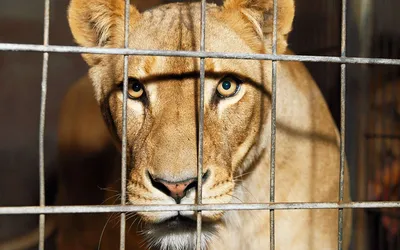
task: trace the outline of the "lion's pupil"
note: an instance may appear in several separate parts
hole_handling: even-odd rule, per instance
[[[133,91],[138,92],[141,90],[141,85],[137,83],[132,86]]]
[[[231,83],[228,81],[224,81],[222,84],[223,89],[228,90],[231,88]]]

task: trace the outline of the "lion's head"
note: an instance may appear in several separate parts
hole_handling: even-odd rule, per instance
[[[195,204],[198,152],[198,125],[200,89],[199,71],[200,58],[183,57],[129,56],[129,74],[127,110],[127,163],[129,171],[127,187],[128,202],[132,204]],[[254,60],[216,59],[207,58],[205,62],[203,194],[202,203],[228,203],[235,200],[233,193],[237,185],[235,177],[244,173],[265,149],[269,142],[270,124],[271,63]],[[272,41],[273,0],[226,0],[223,6],[208,4],[206,12],[206,29],[205,46],[207,52],[271,53]],[[130,6],[129,33],[129,48],[149,50],[177,50],[198,51],[200,47],[200,3],[180,4],[176,3],[161,6],[140,14],[134,6]],[[78,44],[90,47],[122,48],[124,44],[124,0],[72,0],[69,10],[70,27]],[[101,108],[106,121],[119,146],[121,141],[123,96],[122,88],[124,61],[122,55],[83,54],[84,58],[89,65],[95,96]],[[193,244],[195,232],[195,213],[190,211],[170,212],[137,213],[146,223],[147,235],[155,238],[160,246]],[[286,49],[286,38],[291,29],[294,12],[293,0],[278,0],[277,53],[284,53]],[[203,211],[204,224],[203,232],[205,241],[223,215],[223,211]]]

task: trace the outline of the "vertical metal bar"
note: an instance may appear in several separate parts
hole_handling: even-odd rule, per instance
[[[126,205],[126,196],[127,162],[127,105],[128,71],[128,61],[129,57],[126,55],[124,55],[124,65],[123,94],[123,110],[122,139],[121,172],[121,205]],[[129,48],[129,26],[130,2],[129,0],[125,0],[125,8],[124,31],[124,48]],[[126,213],[121,213],[120,222],[120,250],[124,250],[126,241],[125,237],[126,235]]]
[[[198,144],[198,150],[197,181],[197,203],[202,205],[202,187],[203,165],[203,144],[204,122],[204,93],[205,71],[205,58],[200,58],[200,104],[199,121],[198,128],[199,126],[198,136],[199,139]],[[206,5],[206,0],[201,0],[201,32],[200,51],[203,52],[205,51],[205,39]],[[201,240],[202,220],[202,216],[201,211],[197,211],[197,220],[196,243],[196,249],[201,250]]]
[[[355,169],[351,172],[357,175],[357,180],[351,183],[356,191],[357,200],[367,200],[368,196],[368,191],[367,186],[373,172],[372,163],[372,156],[368,153],[370,150],[368,141],[365,141],[365,133],[373,128],[367,124],[373,114],[370,109],[369,103],[371,91],[371,85],[370,70],[368,65],[362,64],[361,65],[349,67],[347,74],[349,79],[357,79],[356,83],[358,90],[352,91],[353,95],[349,96],[347,100],[352,100],[354,97],[358,100],[350,104],[348,110],[347,118],[353,121],[354,125],[351,127],[347,126],[347,150],[348,164]],[[348,16],[349,20],[355,20],[352,25],[349,21],[349,41],[347,45],[347,49],[351,54],[351,51],[356,51],[360,57],[369,57],[371,53],[373,10],[372,6],[373,0],[356,0],[349,2],[349,11]],[[353,223],[352,229],[355,234],[354,241],[354,249],[361,250],[366,250],[371,249],[371,244],[368,236],[369,220],[370,214],[364,209],[354,210],[355,223]],[[355,138],[350,134],[357,134],[357,142],[353,143],[349,142],[349,138]],[[350,32],[353,28],[357,33]],[[350,107],[355,104],[358,108]],[[352,121],[347,120],[347,124]],[[355,158],[352,161],[351,157]]]
[[[276,97],[277,67],[277,63],[274,59],[272,62],[272,100],[271,106],[272,104],[271,111],[271,150],[270,155],[271,153],[270,160],[270,202],[275,202],[275,155],[276,147],[275,149],[276,143]],[[273,26],[272,47],[272,51],[273,55],[277,55],[277,19],[278,9],[277,0],[273,0]],[[270,212],[270,250],[275,250],[275,210],[271,209]]]
[[[40,198],[40,206],[43,207],[45,206],[45,178],[44,155],[44,144],[45,122],[46,107],[47,91],[48,63],[49,54],[47,52],[43,54],[42,76],[41,89],[41,100],[40,113],[39,136],[39,162]],[[44,28],[43,43],[45,46],[49,45],[49,34],[50,16],[49,18],[50,10],[50,0],[45,0],[44,19]],[[43,250],[45,243],[45,214],[40,214],[39,219],[39,250]]]
[[[341,66],[341,80],[340,111],[340,165],[339,188],[339,202],[342,202],[344,197],[344,179],[345,157],[345,116],[346,108],[345,104],[346,94],[346,64],[342,63]],[[341,57],[346,57],[346,26],[347,0],[342,0],[342,12],[341,35]],[[338,249],[341,250],[343,249],[343,209],[341,208],[338,212]]]
[[[345,64],[341,64],[341,102],[340,100],[341,106],[341,118],[340,125],[341,129],[340,140],[340,174],[339,187],[340,185],[339,192],[339,201],[341,202],[343,201],[344,191],[344,174],[345,154],[345,147],[344,143],[345,131],[345,121],[344,117],[345,113],[345,97],[344,97],[346,92],[345,88],[345,80],[346,76],[345,74],[346,70],[346,66]],[[341,208],[339,209],[338,228],[338,250],[342,250],[343,228],[343,209]]]

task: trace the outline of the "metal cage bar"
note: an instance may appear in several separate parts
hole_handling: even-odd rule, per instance
[[[203,185],[203,152],[204,118],[204,92],[205,70],[205,58],[201,56],[200,61],[200,102],[199,123],[198,125],[199,129],[198,134],[199,140],[198,144],[197,173],[197,204],[202,205]],[[206,31],[206,0],[201,0],[201,16],[200,23],[201,27],[200,34],[200,51],[205,52]],[[201,237],[202,215],[200,209],[197,213],[196,247],[197,250],[201,250]]]
[[[49,53],[45,52],[43,55],[42,78],[41,87],[41,96],[40,113],[39,136],[39,177],[40,203],[40,207],[45,207],[45,177],[44,154],[44,143],[45,123],[46,109],[47,89],[48,69],[48,65]],[[43,45],[48,47],[49,43],[50,9],[50,0],[45,0],[44,19],[44,24]],[[38,250],[44,250],[45,240],[45,214],[39,214],[39,243]]]
[[[182,57],[210,58],[233,59],[264,60],[289,61],[316,62],[355,64],[371,64],[394,65],[400,65],[400,59],[376,58],[349,57],[327,56],[286,55],[282,54],[276,55],[268,54],[246,53],[234,53],[212,52],[190,51],[179,51],[157,50],[144,50],[117,48],[79,47],[81,46],[67,46],[49,45],[47,46],[41,45],[10,43],[0,43],[0,51],[23,52],[37,52],[60,53],[99,54],[122,55],[140,55],[144,56],[148,55],[155,56]]]
[[[199,129],[198,134],[198,153],[197,176],[197,204],[202,205],[202,188],[203,166],[203,149],[204,119],[204,93],[205,71],[205,59],[203,56],[200,60],[200,108],[198,124]],[[200,51],[203,52],[205,51],[206,19],[206,0],[201,0],[201,28],[200,47]],[[202,219],[202,214],[200,210],[197,213],[197,219],[196,242],[196,249],[201,250],[201,241]]]
[[[81,206],[47,206],[43,207],[37,206],[12,206],[0,207],[0,215],[33,214],[55,214],[78,213],[97,213],[148,212],[171,211],[195,211],[236,210],[284,210],[307,209],[336,209],[343,208],[347,209],[376,208],[400,208],[400,201],[366,201],[362,202],[343,202],[339,203],[335,202],[286,202],[264,203],[238,203],[216,204],[205,204],[199,205],[195,204],[191,205],[174,204],[160,205],[137,205],[133,206],[111,205]]]
[[[339,185],[339,202],[343,202],[344,194],[344,179],[345,157],[345,138],[346,118],[345,120],[346,104],[345,100],[346,98],[346,64],[342,63],[340,66],[341,70],[340,96],[340,162]],[[341,57],[346,57],[346,39],[347,21],[346,17],[347,11],[347,0],[342,0],[342,12],[341,35]],[[338,213],[338,250],[343,250],[343,224],[344,214],[343,208],[339,208]]]
[[[270,174],[270,201],[271,203],[275,202],[275,164],[276,142],[276,95],[277,73],[277,61],[273,59],[272,64],[272,71],[271,108],[271,138]],[[277,56],[277,9],[278,7],[277,0],[273,0],[273,25],[272,48],[272,55]],[[270,250],[275,250],[275,210],[271,208],[270,213]]]
[[[127,175],[127,114],[128,82],[129,74],[128,76],[129,67],[129,56],[124,54],[123,73],[123,103],[122,112],[123,116],[122,131],[122,143],[121,166],[121,206],[126,206],[126,197]],[[124,31],[124,48],[128,49],[129,45],[129,29],[130,7],[130,0],[125,0],[125,8]],[[126,242],[126,213],[122,212],[120,216],[120,250],[124,250]]]

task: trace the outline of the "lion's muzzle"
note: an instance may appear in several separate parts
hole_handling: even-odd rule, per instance
[[[179,181],[173,181],[159,178],[152,176],[148,171],[148,175],[154,188],[155,188],[167,195],[171,197],[175,200],[177,204],[180,204],[181,200],[186,196],[187,192],[192,190],[196,190],[198,185],[197,178],[198,177],[187,178],[183,180]],[[202,181],[203,185],[206,181],[209,175],[209,171],[208,171],[203,174]]]

